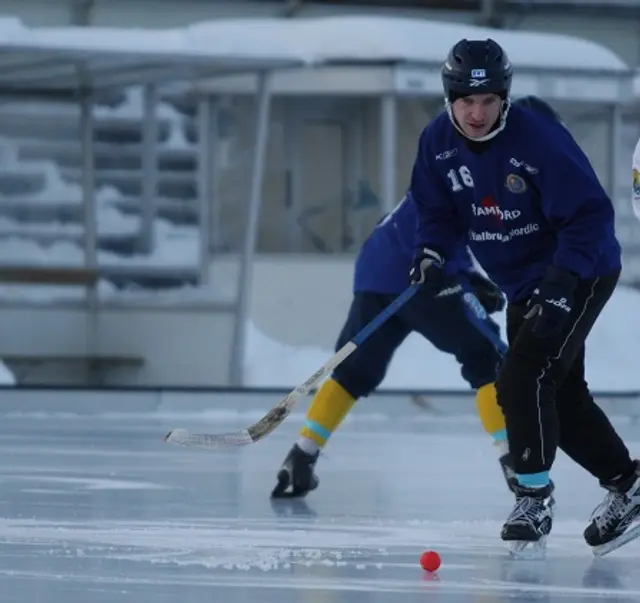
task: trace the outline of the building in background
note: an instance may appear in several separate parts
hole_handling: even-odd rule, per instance
[[[373,92],[381,75],[392,73],[388,65],[359,69],[351,64],[348,69],[309,73],[294,73],[277,78],[271,112],[251,309],[252,320],[269,336],[287,343],[332,345],[325,337],[336,330],[331,318],[317,318],[312,325],[302,317],[312,312],[300,283],[348,292],[352,256],[377,220],[403,193],[413,160],[417,135],[428,120],[443,107],[438,94],[406,94],[398,100]],[[145,154],[145,96],[141,87],[111,91],[94,111],[95,172],[97,192],[99,260],[122,266],[135,261],[139,269],[101,274],[99,295],[121,304],[162,295],[164,311],[153,313],[154,326],[146,326],[145,339],[162,342],[162,328],[184,334],[184,341],[211,328],[220,342],[219,359],[229,355],[230,326],[221,318],[212,326],[183,328],[176,312],[195,315],[183,305],[204,299],[197,289],[202,273],[198,255],[204,251],[211,260],[216,303],[226,304],[234,295],[236,272],[228,260],[242,248],[254,141],[255,88],[250,77],[209,78],[200,88],[216,94],[206,123],[212,142],[213,162],[210,170],[201,169],[203,123],[198,102],[181,88],[162,89],[155,113],[157,183],[151,215],[140,200],[149,195]],[[353,0],[329,2],[213,0],[0,0],[0,14],[17,16],[30,26],[82,25],[166,29],[219,19],[285,16],[292,20],[337,15],[400,17],[454,24],[498,27],[505,31],[533,31],[575,36],[608,48],[634,70],[640,58],[640,1],[577,2],[400,0],[396,2]],[[6,102],[0,105],[0,263],[77,263],[82,261],[82,209],[79,200],[83,161],[77,127],[78,111],[61,102]],[[634,218],[629,202],[631,154],[640,134],[640,86],[618,102],[594,102],[569,86],[563,101],[554,93],[546,97],[559,112],[593,163],[618,207],[618,230],[625,252],[624,282],[640,284],[640,225]],[[129,353],[137,341],[130,331],[126,346],[111,338],[109,355],[124,362],[105,381],[129,380],[146,352]],[[204,250],[199,240],[203,173],[208,174],[210,233]],[[0,297],[42,302],[51,293],[31,286],[23,294],[3,284]],[[173,381],[221,382],[226,368],[208,373],[204,362],[199,373]],[[71,328],[46,346],[70,357],[80,344],[63,349]],[[58,300],[78,297],[66,286],[54,291]],[[423,85],[405,70],[404,88]],[[36,362],[28,361],[26,374],[37,380]],[[36,354],[39,365],[48,363],[52,352]],[[296,325],[287,334],[280,328],[287,320]],[[331,300],[324,300],[324,313],[332,317]],[[342,294],[337,294],[336,314],[341,315]],[[598,72],[592,86],[606,85]],[[7,352],[0,341],[0,359]],[[393,138],[385,125],[394,124]],[[161,348],[151,343],[155,355]]]

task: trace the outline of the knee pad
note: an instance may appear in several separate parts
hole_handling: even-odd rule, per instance
[[[532,378],[533,373],[533,366],[524,359],[510,352],[505,358],[500,368],[495,384],[498,396],[498,402],[504,414],[509,416],[509,413],[518,413],[518,407],[523,395],[523,387],[530,388],[535,386],[535,377]]]
[[[384,378],[384,372],[382,375],[377,369],[369,370],[368,371],[364,363],[358,363],[355,365],[348,363],[344,363],[335,369],[332,376],[335,381],[355,399],[368,396],[376,390]]]
[[[461,374],[464,380],[474,389],[478,389],[489,383],[493,384],[497,378],[500,364],[502,359],[500,355],[492,345],[488,345],[482,350],[474,350],[463,358],[461,364]]]

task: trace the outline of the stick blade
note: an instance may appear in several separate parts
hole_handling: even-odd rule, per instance
[[[185,429],[176,429],[171,431],[165,436],[164,441],[171,444],[186,447],[192,447],[208,449],[217,449],[247,445],[255,442],[247,430],[242,430],[235,432],[220,434],[193,433]]]
[[[164,438],[165,442],[186,447],[194,447],[208,449],[216,449],[248,445],[260,441],[278,427],[287,417],[300,397],[305,393],[297,388],[275,406],[261,419],[247,428],[239,431],[219,434],[201,433],[192,433],[185,429],[176,429],[169,432]]]

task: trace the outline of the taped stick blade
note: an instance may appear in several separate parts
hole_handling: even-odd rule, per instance
[[[176,429],[171,431],[165,436],[164,441],[168,443],[185,447],[194,447],[208,449],[216,449],[247,445],[254,442],[247,430],[222,434],[192,433],[185,429]]]

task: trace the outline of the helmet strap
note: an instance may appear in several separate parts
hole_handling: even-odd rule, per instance
[[[508,95],[502,102],[497,123],[497,127],[492,128],[487,134],[481,137],[471,137],[466,134],[458,123],[453,114],[452,104],[449,98],[445,96],[445,107],[451,122],[458,132],[466,138],[475,142],[485,142],[492,139],[505,128],[507,118],[511,105],[511,101]]]

